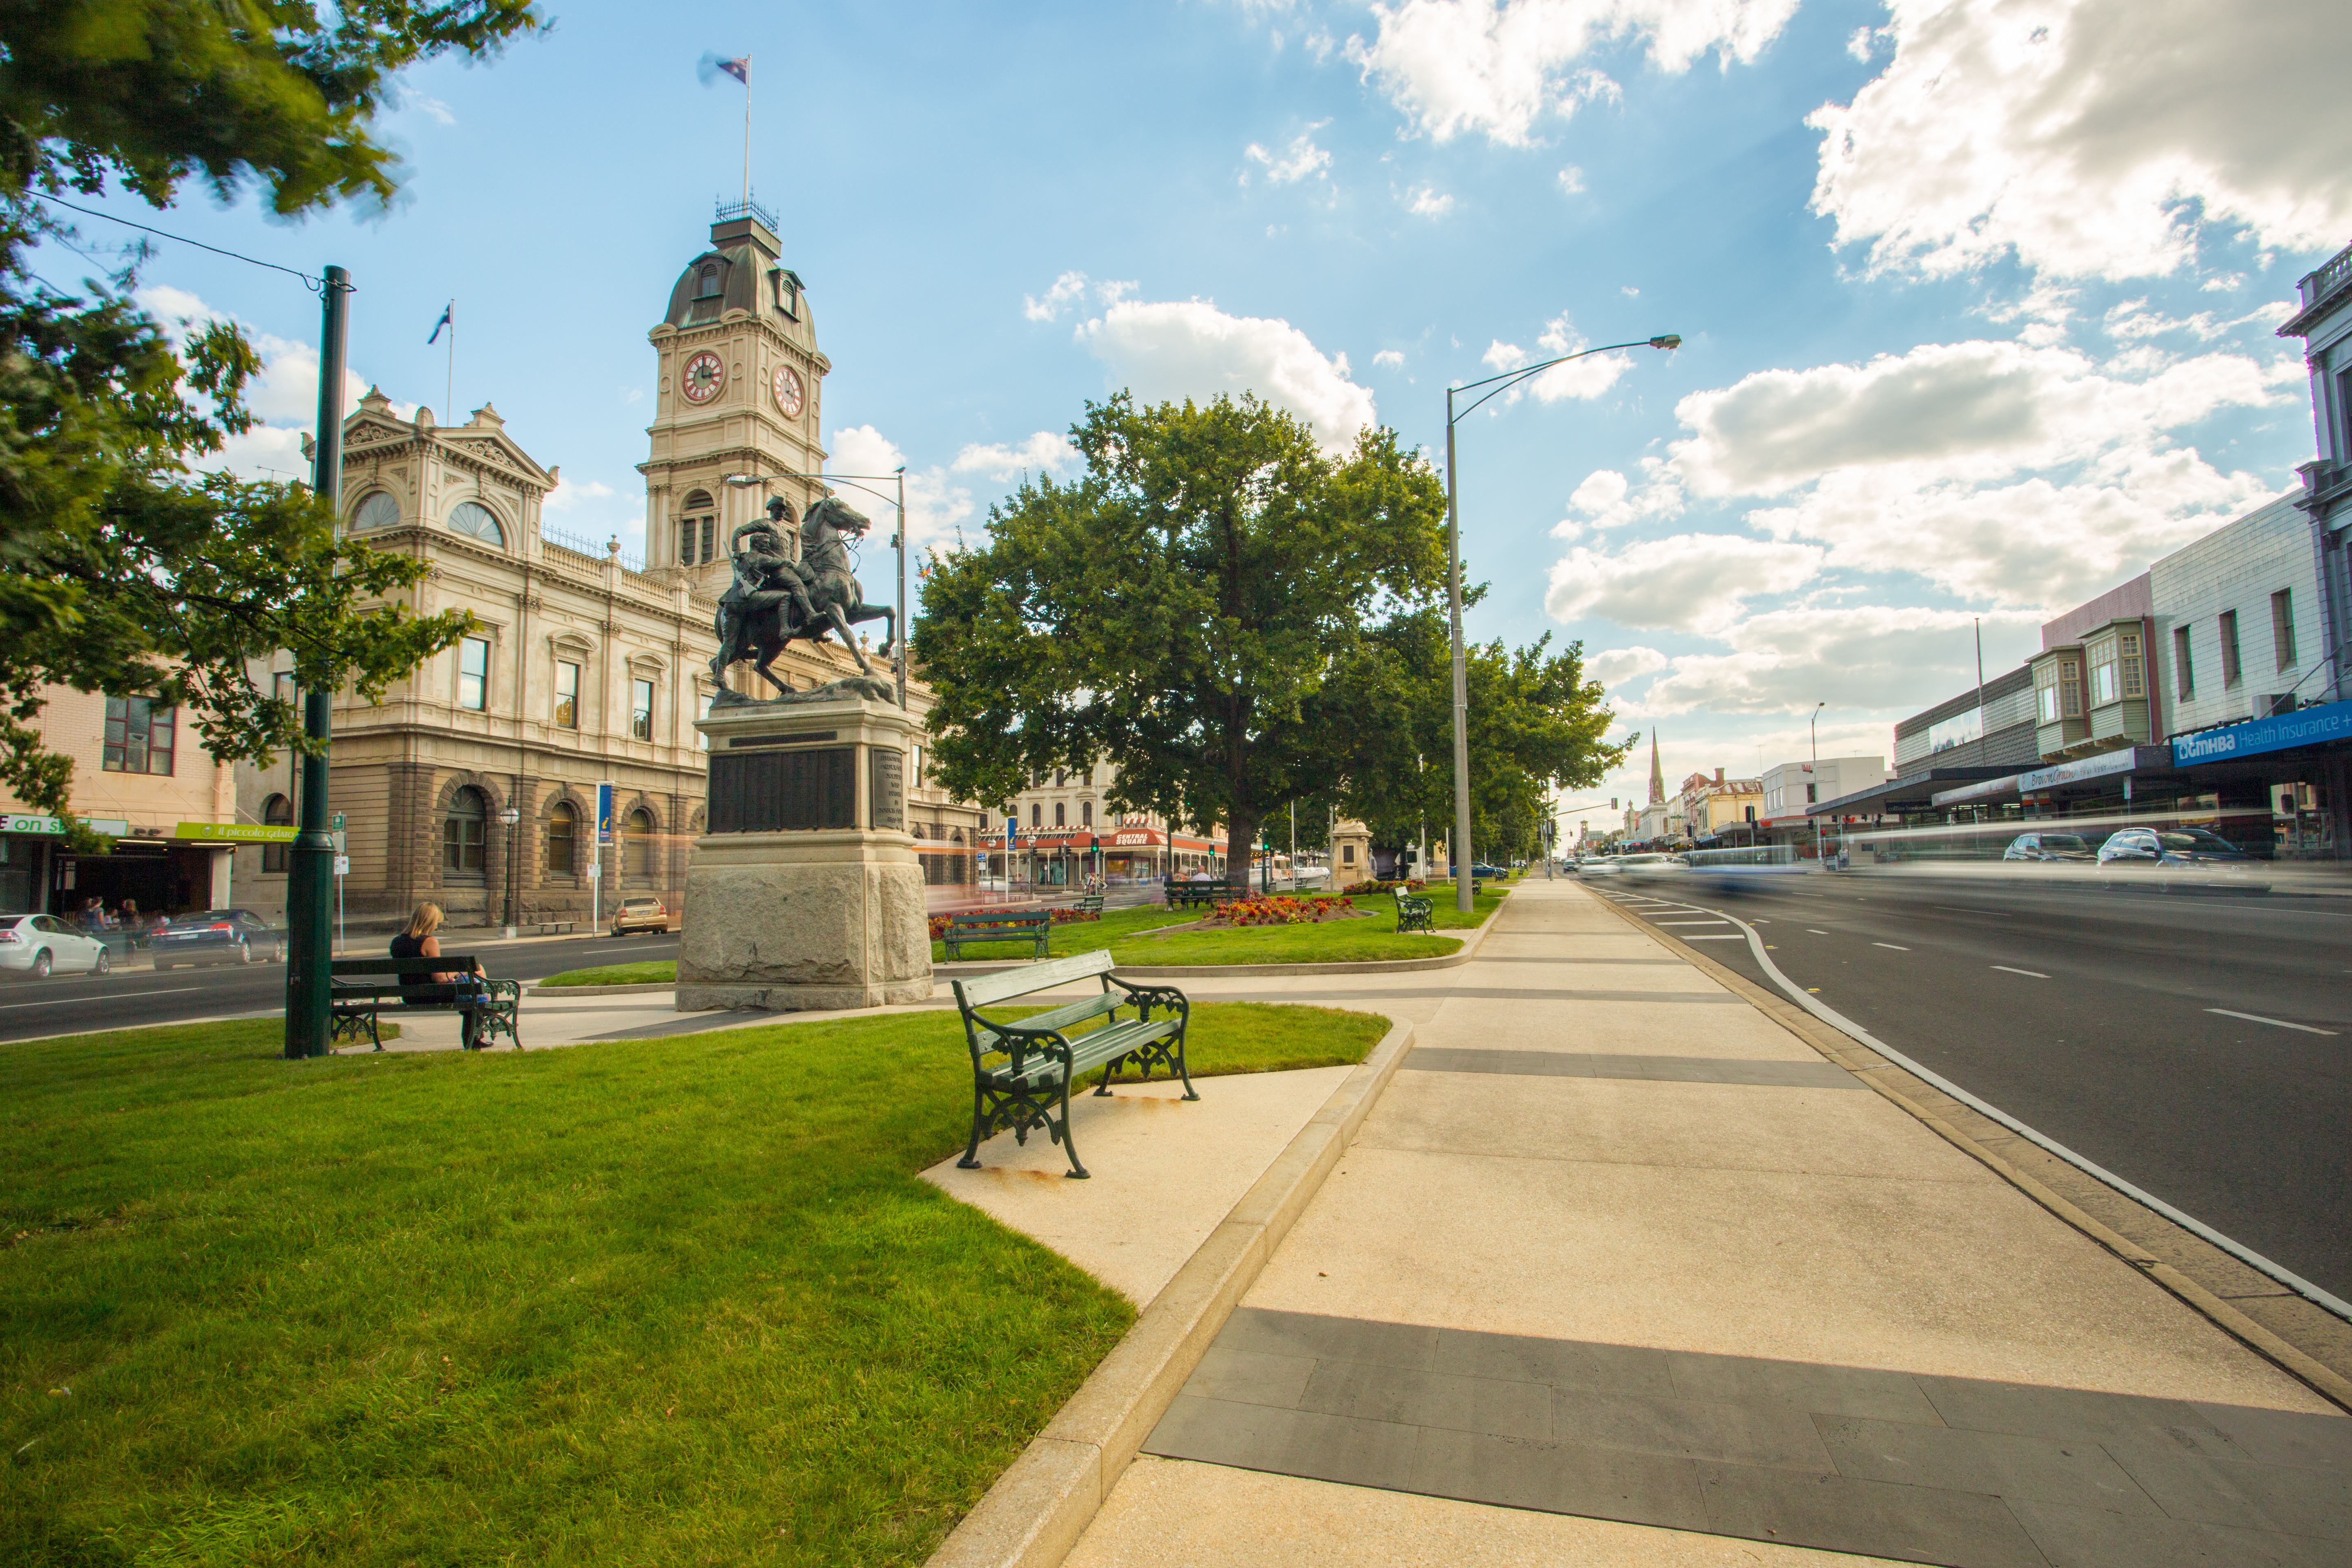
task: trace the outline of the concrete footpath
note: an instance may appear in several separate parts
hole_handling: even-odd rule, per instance
[[[1285,1237],[1068,1558],[1071,1568],[1219,1564],[1780,1563],[1868,1559],[1956,1564],[2339,1563],[2352,1559],[2352,1421],[1570,882],[1519,885],[1474,963],[1433,975],[1203,981],[1192,994],[1348,1005],[1412,1020],[1415,1045],[1344,1157]]]

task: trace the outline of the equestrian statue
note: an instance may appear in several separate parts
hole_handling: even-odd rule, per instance
[[[781,497],[770,499],[766,519],[738,526],[730,537],[735,580],[720,597],[715,626],[719,646],[710,668],[724,694],[727,667],[748,658],[757,673],[787,698],[802,697],[769,666],[793,640],[821,641],[836,631],[866,679],[877,679],[851,629],[854,625],[879,618],[888,622],[888,635],[877,653],[888,660],[898,641],[895,608],[865,603],[845,541],[868,531],[869,520],[836,497],[827,496],[812,504],[799,523],[800,559],[790,557],[782,531],[791,521],[791,506]]]

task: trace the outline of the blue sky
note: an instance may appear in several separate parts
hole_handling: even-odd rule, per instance
[[[2298,348],[2272,335],[2296,278],[2352,238],[2352,110],[2326,63],[2352,43],[2352,9],[2289,0],[2231,19],[2196,0],[1926,0],[1893,5],[1784,0],[1406,0],[1396,5],[1192,2],[1154,5],[551,5],[557,27],[487,67],[419,68],[389,126],[411,173],[394,210],[279,224],[195,196],[162,218],[119,196],[107,209],[305,270],[336,260],[353,271],[351,364],[401,403],[443,406],[444,354],[424,342],[445,300],[458,300],[457,407],[493,401],[519,441],[565,475],[551,525],[637,545],[653,354],[644,337],[740,174],[742,89],[696,79],[704,50],[752,57],[752,180],[809,289],[831,374],[823,424],[836,470],[917,474],[919,537],[971,536],[1023,468],[1069,467],[1058,439],[1087,399],[1127,384],[1150,398],[1250,387],[1295,409],[1335,443],[1368,417],[1441,452],[1444,385],[1570,348],[1679,331],[1685,349],[1592,360],[1475,415],[1460,430],[1465,555],[1494,590],[1472,621],[1476,637],[1582,639],[1629,730],[1661,733],[1668,776],[1798,758],[1817,700],[1823,752],[1892,753],[1891,723],[1973,680],[1972,616],[1995,671],[2038,647],[2038,623],[2288,487],[2314,448]],[[264,335],[274,370],[241,464],[290,472],[315,395],[315,303],[295,280],[165,242],[143,275],[159,311],[228,313]],[[1599,792],[1639,793],[1647,752]],[[53,254],[42,268],[61,282],[91,268]]]

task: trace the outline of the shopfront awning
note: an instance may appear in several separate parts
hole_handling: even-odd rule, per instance
[[[1963,767],[1954,766],[1925,770],[1810,807],[1807,816],[1815,818],[1868,817],[1930,808],[1937,794],[1969,784],[2008,776],[2015,772],[2013,767],[1985,766]]]

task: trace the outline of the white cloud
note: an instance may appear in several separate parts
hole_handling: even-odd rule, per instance
[[[1331,153],[1314,144],[1313,132],[1328,123],[1328,120],[1316,122],[1292,141],[1281,154],[1271,153],[1262,145],[1251,142],[1245,150],[1245,157],[1263,167],[1268,183],[1278,184],[1292,184],[1309,177],[1328,178],[1332,161]]]
[[[1824,133],[1813,209],[1835,220],[1840,243],[1868,243],[1873,269],[1909,267],[1932,275],[1966,271],[2011,253],[2046,275],[2115,279],[2171,273],[2192,258],[2200,223],[2244,223],[2264,246],[2301,250],[2338,245],[2352,224],[2352,96],[2342,91],[2341,64],[2352,44],[2352,10],[2337,0],[2280,0],[2217,11],[2210,0],[1890,0],[1893,59],[1847,106],[1824,105],[1808,121]]]
[[[1379,30],[1370,43],[1351,36],[1344,52],[1418,127],[1442,142],[1467,130],[1507,144],[1528,144],[1543,116],[1571,114],[1581,103],[1620,97],[1618,83],[1581,60],[1588,53],[1620,38],[1647,40],[1650,64],[1666,74],[1677,74],[1712,50],[1725,62],[1751,62],[1793,13],[1798,0],[1520,0],[1507,5],[1493,0],[1405,0],[1393,7],[1373,5]]]
[[[1087,279],[1083,271],[1070,270],[1062,273],[1049,288],[1043,298],[1024,296],[1024,313],[1032,321],[1050,321],[1056,319],[1064,309],[1082,299],[1087,289]]]
[[[1454,207],[1455,200],[1451,195],[1439,192],[1430,185],[1423,184],[1407,193],[1404,198],[1408,210],[1417,216],[1434,218],[1444,216]]]
[[[451,126],[457,122],[455,113],[446,102],[431,97],[416,96],[409,100],[411,105],[425,113],[443,126]]]
[[[1151,403],[1249,392],[1305,419],[1323,447],[1335,450],[1352,444],[1359,430],[1378,421],[1372,393],[1353,382],[1345,353],[1326,357],[1304,332],[1280,319],[1229,316],[1208,300],[1118,301],[1076,329],[1076,340],[1110,367],[1115,381],[1133,391],[1139,402]]]
[[[239,324],[262,358],[263,368],[246,388],[246,405],[260,423],[242,435],[228,437],[221,452],[200,466],[222,468],[247,479],[309,478],[313,465],[299,451],[302,436],[312,433],[317,416],[320,363],[316,346],[281,338],[244,322]],[[173,342],[184,342],[191,328],[214,321],[232,319],[212,309],[196,294],[167,285],[152,285],[137,290],[134,302],[158,319]],[[343,395],[345,412],[353,409],[369,386],[361,373],[346,367]],[[415,405],[394,405],[404,417],[414,417]]]
[[[1743,535],[1680,535],[1633,542],[1614,552],[1577,546],[1552,566],[1546,603],[1548,613],[1563,621],[1596,616],[1627,627],[1719,633],[1738,620],[1745,598],[1790,593],[1819,572],[1824,552],[1813,545],[1761,541]]]
[[[1557,176],[1558,184],[1565,195],[1579,195],[1587,189],[1584,172],[1579,166],[1570,165],[1559,170]]]
[[[950,483],[942,468],[914,469],[899,448],[871,425],[836,428],[831,433],[829,468],[837,473],[887,474],[907,467],[908,535],[910,551],[950,541],[957,525],[970,519],[977,509],[968,489]],[[844,500],[874,521],[876,545],[888,539],[891,503],[862,489],[842,486],[838,491]]]
[[[1909,711],[1943,700],[1974,682],[1976,616],[1969,611],[1885,605],[1802,606],[1765,612],[1746,618],[1727,631],[1729,653],[1681,655],[1633,704],[1620,703],[1621,710],[1646,716],[1673,715],[1705,710],[1718,716],[1743,713],[1804,713],[1822,700],[1835,709]],[[1990,674],[2012,668],[2039,647],[2039,613],[1983,614],[1985,668]]]
[[[1392,369],[1402,368],[1405,363],[1405,357],[1402,352],[1391,350],[1380,350],[1373,356],[1373,363],[1376,366]]]
[[[596,480],[579,482],[561,479],[556,487],[544,497],[542,503],[544,510],[560,512],[571,510],[584,501],[610,498],[617,493],[612,487]]]
[[[1002,484],[1013,483],[1025,473],[1056,473],[1077,465],[1081,457],[1062,433],[1040,430],[1017,446],[1003,444],[967,444],[951,463],[950,471],[977,473]]]
[[[1541,401],[1549,404],[1569,398],[1591,399],[1609,390],[1631,365],[1624,353],[1593,355],[1548,369],[1504,395],[1505,403],[1515,401],[1525,392],[1530,392]],[[1482,357],[1483,363],[1500,373],[1537,362],[1576,353],[1586,346],[1586,340],[1573,331],[1566,315],[1550,320],[1538,341],[1539,353],[1532,353],[1517,345],[1495,339]]]
[[[1587,675],[1612,689],[1666,667],[1671,662],[1666,655],[1655,649],[1639,645],[1606,650],[1588,657],[1585,666]]]

